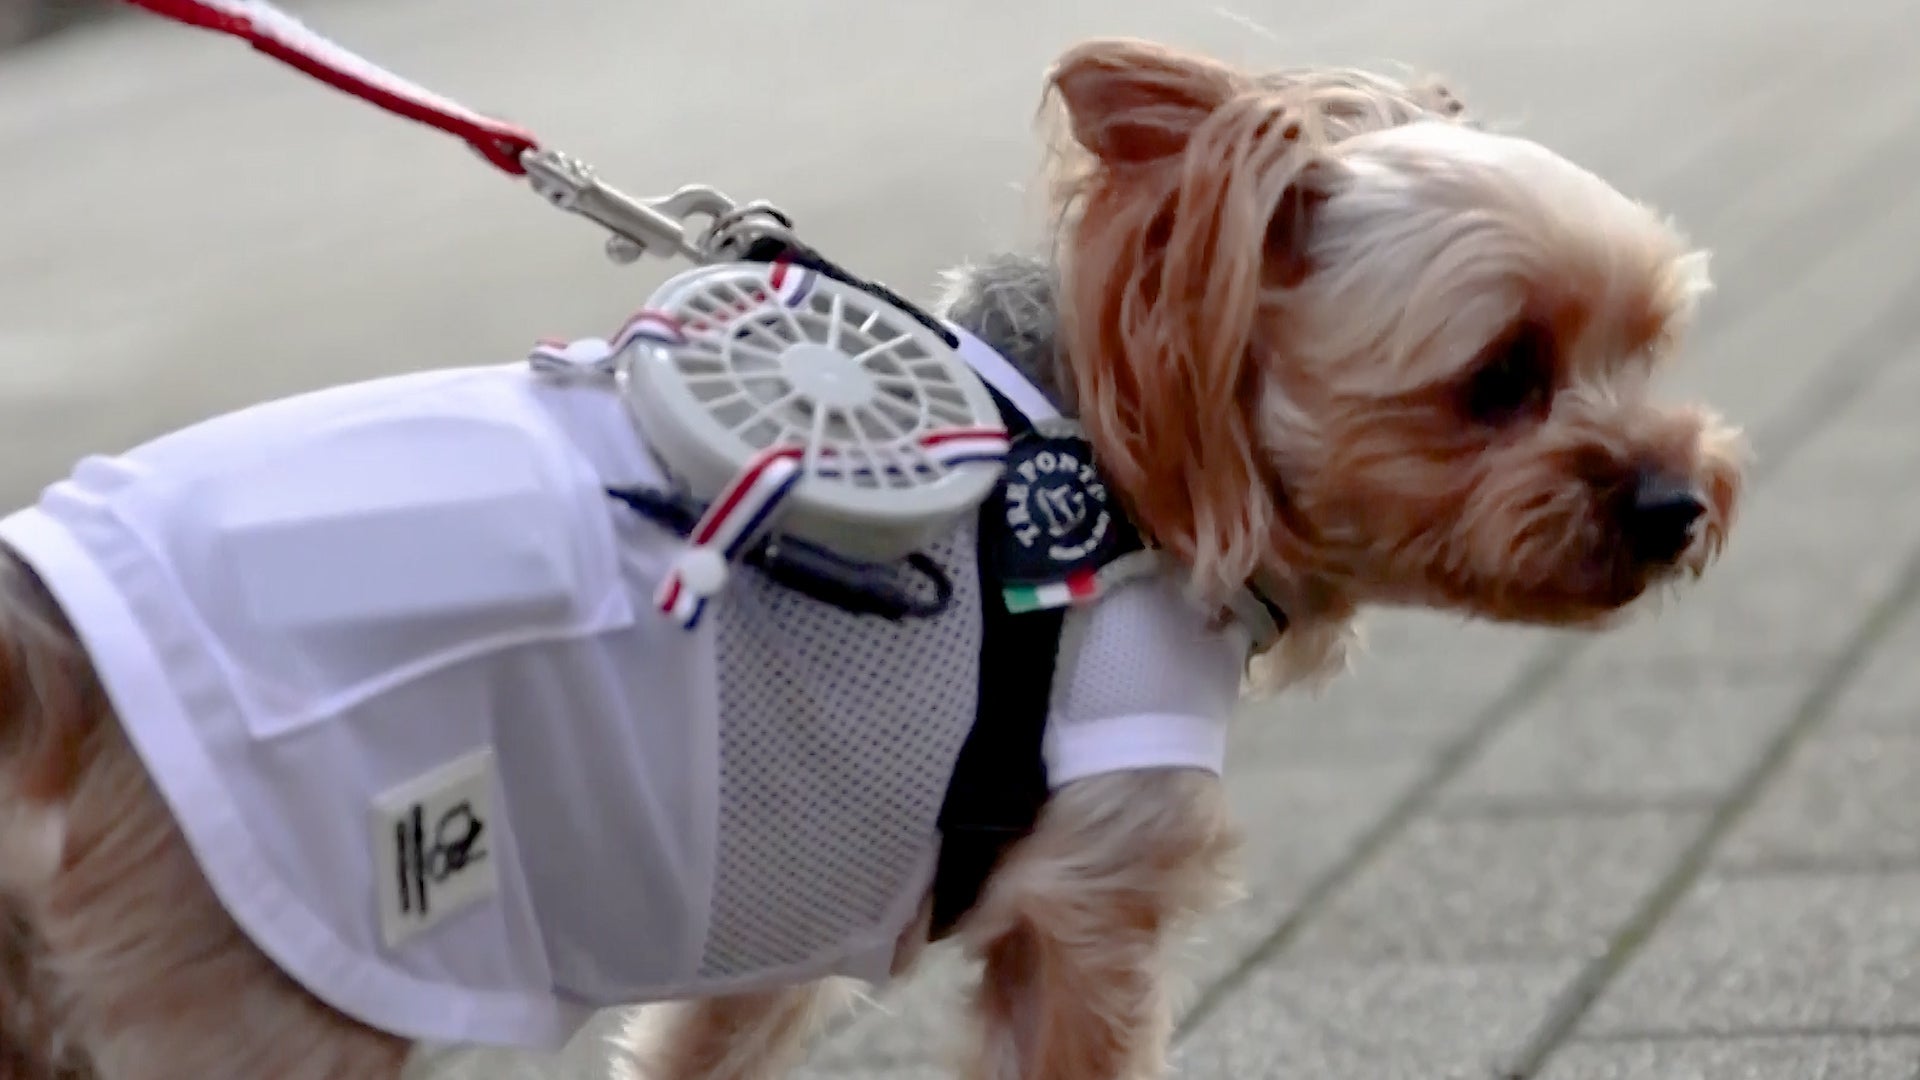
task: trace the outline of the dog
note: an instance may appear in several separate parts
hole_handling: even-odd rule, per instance
[[[1053,777],[1033,823],[999,855],[952,927],[938,930],[928,866],[907,858],[894,878],[915,892],[869,922],[858,978],[905,976],[933,938],[951,938],[981,962],[968,1076],[1112,1079],[1160,1072],[1171,1029],[1166,951],[1183,926],[1231,898],[1237,833],[1222,799],[1218,734],[1239,695],[1319,683],[1345,669],[1362,608],[1417,605],[1510,622],[1597,630],[1710,567],[1736,521],[1745,451],[1739,433],[1705,406],[1658,403],[1649,384],[1676,354],[1707,283],[1706,258],[1655,213],[1535,142],[1483,130],[1446,88],[1341,69],[1252,72],[1150,42],[1103,38],[1067,50],[1047,74],[1053,236],[1041,255],[998,257],[953,273],[941,314],[997,351],[1081,431],[1124,517],[1162,558],[1162,571],[1093,604],[1151,608],[1166,638],[1121,645],[1069,620],[1062,648],[1142,658],[1059,669],[1048,738],[1062,710],[1190,710],[1192,755],[1140,756]],[[347,960],[295,948],[247,893],[262,870],[236,866],[179,771],[180,744],[154,735],[152,697],[196,701],[183,670],[225,675],[140,616],[107,620],[98,589],[165,567],[153,594],[202,596],[205,619],[226,619],[222,587],[328,611],[337,590],[284,593],[327,554],[274,537],[228,549],[236,501],[267,517],[326,501],[325,473],[289,468],[225,501],[173,495],[171,468],[202,469],[192,429],[121,459],[94,459],[0,529],[0,915],[0,1062],[8,1076],[160,1080],[183,1077],[353,1080],[400,1076],[416,1039],[515,1020],[476,993],[407,1023],[353,1006]],[[796,965],[759,981],[715,982],[621,1040],[616,1056],[648,1078],[770,1078],[794,1063],[837,1002],[847,967]],[[635,953],[700,951],[657,905],[531,874],[494,887],[590,908],[625,934],[533,949],[577,984]],[[564,460],[520,486],[402,457],[387,469],[368,451],[355,478],[409,492],[409,469],[568,517],[550,542],[565,545],[577,527],[624,544],[644,522],[605,523],[547,489],[577,480]],[[377,385],[211,428],[225,469],[250,446],[270,462],[331,437],[341,400],[378,414],[396,393]],[[437,373],[412,399],[455,428],[488,409],[520,410],[474,437],[577,408],[587,391],[494,391],[505,376]],[[383,663],[384,637],[284,633],[231,646],[246,672]],[[739,866],[776,884],[705,927],[746,941],[793,915],[777,883],[818,871],[775,850]],[[271,774],[323,801],[355,759],[314,739]],[[433,849],[448,874],[488,849],[534,863],[575,835],[476,836],[470,819],[463,845]],[[724,643],[714,672],[688,663],[648,684],[671,703],[694,680],[762,677],[727,667]],[[516,700],[573,669],[545,662],[478,686]],[[1262,637],[1232,617],[1251,587],[1285,627]],[[452,548],[422,579],[495,567]],[[771,772],[728,799],[795,798]],[[570,574],[575,562],[498,563],[505,575]],[[344,910],[373,926],[372,900],[343,878]],[[798,676],[804,694],[832,679],[830,651]],[[370,572],[406,567],[354,533]],[[126,513],[132,540],[86,540]],[[841,717],[856,743],[883,717]],[[323,839],[354,849],[360,818]],[[508,968],[527,955],[515,938],[495,950]],[[253,738],[306,739],[299,726]],[[912,829],[932,828],[924,798]]]

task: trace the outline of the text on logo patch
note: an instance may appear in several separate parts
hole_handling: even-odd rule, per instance
[[[1014,539],[1024,548],[1032,551],[1037,543],[1045,542],[1044,553],[1055,562],[1070,563],[1083,559],[1096,550],[1112,528],[1112,518],[1107,506],[1107,489],[1091,462],[1069,442],[1065,446],[1041,448],[1011,463],[1010,478],[1005,487],[1006,521]]]

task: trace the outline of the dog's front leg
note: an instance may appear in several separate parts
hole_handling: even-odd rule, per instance
[[[968,1080],[1145,1080],[1162,1073],[1170,1025],[1166,946],[1186,917],[1214,907],[1229,891],[1228,859],[1234,846],[1217,777],[1194,771],[1166,770],[1099,777],[1068,786],[1049,803],[1034,834],[1017,847],[994,877],[963,932],[986,966],[974,1004],[980,1031]]]
[[[620,1036],[619,1057],[629,1080],[776,1080],[798,1063],[819,1023],[847,996],[834,979],[782,989],[644,1009],[635,1013]]]

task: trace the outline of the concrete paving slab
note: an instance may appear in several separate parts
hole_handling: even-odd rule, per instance
[[[1241,863],[1247,896],[1208,920],[1179,949],[1179,971],[1199,986],[1212,985],[1262,948],[1299,907],[1307,893],[1359,845],[1367,832],[1379,826],[1380,818],[1417,780],[1425,763],[1417,760],[1348,762],[1337,766],[1281,761],[1238,769],[1229,783],[1230,800],[1247,841]]]
[[[1915,777],[1920,775],[1920,735],[1828,734],[1805,743],[1744,820],[1727,838],[1715,862],[1725,871],[1817,872],[1823,867],[1845,872],[1873,868],[1920,870],[1920,792],[1916,792]]]
[[[1914,659],[1920,656],[1920,610],[1902,620],[1891,632],[1887,640],[1836,704],[1827,729],[1834,736],[1855,734],[1897,736],[1920,735],[1920,664]]]
[[[1839,1029],[1857,1031],[1920,1026],[1920,873],[1806,876],[1773,876],[1710,880],[1686,899],[1596,1004],[1580,1033],[1586,1035],[1730,1035],[1758,1031]]]
[[[1489,1080],[1497,1075],[1578,964],[1539,965],[1308,967],[1267,970],[1179,1046],[1174,1062],[1180,1076],[1257,1078],[1268,1080]]]
[[[1586,958],[1601,952],[1624,919],[1644,899],[1663,870],[1697,834],[1705,815],[1685,812],[1639,811],[1610,814],[1537,811],[1522,817],[1425,819],[1412,824],[1381,852],[1303,932],[1288,955],[1290,959],[1386,962],[1467,962],[1506,959]]]
[[[1356,654],[1350,673],[1327,688],[1321,697],[1291,692],[1271,702],[1245,707],[1235,734],[1239,748],[1264,760],[1327,764],[1334,769],[1354,760],[1400,760],[1431,755],[1440,745],[1460,736],[1478,717],[1488,700],[1537,658],[1550,640],[1539,632],[1465,620],[1434,612],[1384,612],[1365,620],[1365,647]]]
[[[1704,804],[1728,789],[1787,720],[1796,688],[1805,676],[1788,669],[1732,673],[1674,665],[1634,675],[1583,675],[1563,681],[1554,693],[1528,706],[1442,794],[1446,810],[1507,807],[1512,811],[1581,804]]]
[[[1681,1039],[1650,1042],[1584,1042],[1571,1044],[1553,1058],[1538,1080],[1913,1080],[1920,1063],[1920,1039],[1833,1036],[1718,1039]]]

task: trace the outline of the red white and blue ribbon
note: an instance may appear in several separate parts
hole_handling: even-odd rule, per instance
[[[786,307],[798,308],[812,292],[818,275],[813,270],[795,265],[784,257],[773,262],[769,276],[769,283],[775,294]]]
[[[539,147],[538,139],[522,128],[473,111],[405,79],[338,45],[266,0],[126,0],[134,5],[176,21],[240,38],[258,50],[325,83],[374,104],[390,112],[459,137],[496,167],[515,176],[524,175],[523,155]]]
[[[873,471],[868,465],[844,470],[836,463],[845,456],[826,449],[812,456],[814,464],[810,471],[805,447],[781,446],[762,451],[732,481],[699,519],[689,537],[689,546],[662,580],[655,594],[655,607],[687,629],[696,627],[707,605],[725,586],[729,569],[765,531],[782,503],[809,472],[826,477]],[[992,428],[956,428],[932,432],[917,440],[920,457],[927,463],[950,469],[971,462],[1001,462],[1009,447],[1007,432]]]
[[[642,340],[669,346],[679,346],[687,344],[687,335],[679,319],[671,314],[650,309],[643,309],[631,316],[609,342],[611,348],[617,352],[625,349],[636,341]]]
[[[722,590],[728,576],[728,566],[744,554],[749,544],[760,534],[804,473],[801,454],[777,447],[761,453],[734,478],[702,516],[688,539],[689,546],[676,560],[655,591],[656,608],[690,630],[696,626],[708,602]]]
[[[690,337],[723,332],[738,317],[750,315],[775,301],[788,308],[798,308],[812,292],[819,276],[817,271],[795,265],[783,258],[769,264],[766,288],[756,285],[746,287],[737,300],[709,314],[683,319],[672,314],[652,309],[643,309],[633,314],[609,342],[616,353],[639,339],[671,346],[686,345]]]

